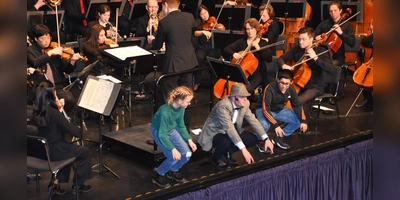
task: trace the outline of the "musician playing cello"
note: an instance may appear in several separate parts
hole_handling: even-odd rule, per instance
[[[332,75],[334,69],[333,62],[328,53],[325,53],[318,56],[316,55],[327,50],[328,46],[320,45],[314,49],[312,48],[313,44],[314,36],[314,30],[310,27],[304,27],[299,30],[299,43],[287,52],[278,58],[277,63],[280,68],[283,69],[295,70],[295,68],[284,63],[293,60],[297,63],[304,55],[305,59],[312,58],[310,61],[305,62],[311,70],[311,76],[304,88],[300,89],[299,94],[299,99],[304,108],[307,102],[324,93],[324,86],[323,71],[325,71]],[[309,119],[309,109],[304,109],[307,119]]]
[[[342,43],[338,50],[332,55],[333,61],[334,66],[342,66],[345,61],[345,48],[344,50],[345,43],[351,47],[355,46],[355,41],[354,30],[349,22],[344,23],[343,25],[339,26],[338,25],[341,21],[345,21],[342,18],[342,2],[334,0],[328,5],[328,10],[331,18],[327,19],[323,21],[317,26],[315,30],[316,40],[321,39],[321,34],[328,32],[332,28],[336,28],[334,31],[339,37],[342,41]]]
[[[251,44],[251,50],[258,50],[262,47],[267,45],[268,42],[259,38],[258,34],[261,29],[261,26],[256,18],[248,18],[244,23],[243,28],[245,31],[247,37],[239,39],[233,43],[224,48],[224,54],[231,56],[236,59],[239,59],[243,56],[237,52],[239,52],[246,49]],[[258,61],[258,66],[253,66],[257,68],[253,74],[248,77],[250,84],[247,88],[250,93],[254,96],[254,89],[261,84],[262,84],[263,80],[261,70],[266,69],[266,65],[264,61],[268,62],[272,62],[272,55],[270,50],[271,49],[267,48],[256,52],[254,54]],[[247,62],[244,60],[239,64],[243,67],[243,62]]]

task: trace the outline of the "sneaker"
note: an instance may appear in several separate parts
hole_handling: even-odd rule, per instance
[[[175,181],[181,183],[185,182],[187,180],[177,171],[178,172],[174,172],[170,170],[170,171],[167,172],[166,175],[167,178]]]
[[[284,143],[280,137],[275,137],[271,139],[271,142],[275,145],[282,149],[286,149],[284,150],[290,149],[290,146],[288,144]]]
[[[156,184],[161,187],[169,187],[170,185],[170,183],[168,183],[165,177],[166,176],[162,176],[157,173],[156,173],[155,177],[152,180],[153,183]]]
[[[265,143],[262,139],[261,141],[259,141],[256,145],[259,151],[259,152],[264,153],[270,153],[270,150],[269,149],[265,150],[264,147],[265,147]]]
[[[91,191],[91,186],[89,185],[82,185],[78,188],[79,192],[83,193],[87,193],[87,192]],[[76,195],[74,194],[76,194],[77,190],[76,186],[72,186],[72,194]]]

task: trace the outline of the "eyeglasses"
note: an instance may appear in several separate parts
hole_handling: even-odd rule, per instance
[[[291,83],[278,82],[280,85],[288,87],[290,84]]]

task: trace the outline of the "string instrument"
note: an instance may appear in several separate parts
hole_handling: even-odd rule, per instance
[[[245,6],[249,3],[248,0],[227,0],[230,1],[236,2],[236,5],[239,6]],[[257,9],[258,7],[250,3],[253,8]]]
[[[237,52],[243,56],[239,59],[237,59],[233,58],[231,62],[236,64],[240,64],[241,67],[247,79],[251,74],[255,73],[254,72],[258,66],[258,60],[254,55],[253,53],[275,46],[281,45],[286,41],[282,40],[272,44],[264,46],[257,50],[249,51],[250,47],[251,49],[251,44],[243,51]],[[234,83],[236,83],[236,82],[223,79],[220,79],[215,83],[214,88],[214,95],[218,98],[222,98],[229,94],[230,94],[230,90]],[[226,90],[227,88],[227,92],[225,94],[225,84],[227,83]]]
[[[202,24],[202,28],[205,30],[210,31],[214,29],[221,30],[226,30],[225,26],[222,24],[217,22],[217,20],[214,16],[210,16],[209,19]]]
[[[63,52],[61,56],[62,59],[67,60],[71,59],[71,57],[75,54],[73,49],[70,47],[63,47]],[[58,47],[59,46],[57,42],[51,42],[48,48],[44,49],[44,53],[46,53],[53,49]],[[84,61],[84,62],[88,62],[88,58],[84,56],[80,55],[80,59]]]
[[[314,58],[316,58],[314,57],[313,57],[306,59],[306,57],[304,53],[303,55],[296,64],[292,66],[294,70],[293,74],[294,76],[292,84],[294,87],[297,93],[303,88],[305,87],[311,77],[312,73],[311,69],[309,67],[306,63],[308,61]],[[312,45],[311,48],[315,48],[317,47],[324,42],[323,40],[319,40]],[[320,53],[316,55],[316,57],[329,51],[330,50],[326,50],[326,51]]]
[[[291,18],[289,19],[280,17],[279,20],[283,25],[283,29],[281,33],[283,35],[287,35],[288,37],[287,49],[289,50],[295,46],[295,38],[298,38],[298,30],[303,27],[307,26],[310,21],[311,21],[312,13],[312,8],[308,2],[306,2],[306,6],[304,18]],[[284,53],[282,52],[278,52],[281,53],[276,55],[278,56]]]
[[[58,100],[57,94],[55,97],[57,108],[64,116],[68,121],[69,122],[71,122],[69,117],[66,113],[64,109],[64,105],[63,104],[60,100],[59,98]],[[71,143],[72,142],[76,142],[78,146],[82,144],[83,146],[83,140],[80,139],[74,136],[73,135]]]
[[[350,8],[347,8],[345,13],[342,13],[341,17],[337,23],[334,25],[338,24],[339,25],[335,28],[333,28],[326,33],[322,33],[321,36],[321,38],[327,42],[331,50],[332,54],[336,53],[339,48],[340,48],[342,44],[342,40],[336,32],[333,31],[348,21],[352,18],[358,15],[361,11],[357,12],[357,13],[350,17],[347,16],[351,15],[352,11]],[[346,18],[348,18],[346,20],[342,21],[342,20]]]
[[[361,87],[371,90],[372,90],[373,84],[373,58],[371,58],[368,62],[364,63],[354,72],[353,77],[353,81],[358,85]]]
[[[373,0],[365,0],[359,1],[361,0],[357,1],[362,3],[363,13],[362,20],[358,21],[350,21],[350,23],[355,31],[355,36],[360,38],[360,42],[364,37],[366,37],[371,34],[371,30],[370,25],[372,23],[373,15]],[[364,56],[361,61],[356,63],[356,68],[352,69],[353,66],[349,66],[348,70],[349,69],[353,71],[361,65],[361,63],[367,62],[371,56],[373,50],[369,48],[365,48],[363,52]],[[357,54],[352,53],[354,54],[348,53],[346,51],[346,62],[352,62],[356,60],[356,58]],[[363,47],[360,43],[360,48],[364,48]]]

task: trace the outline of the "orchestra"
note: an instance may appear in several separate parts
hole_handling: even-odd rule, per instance
[[[82,120],[74,117],[83,112],[78,109],[78,98],[82,90],[82,85],[73,86],[69,92],[62,89],[72,82],[70,78],[73,73],[80,73],[83,77],[75,77],[85,82],[88,75],[96,76],[109,75],[122,81],[130,81],[129,89],[134,86],[132,79],[132,68],[140,70],[141,62],[152,62],[151,73],[141,74],[137,81],[148,87],[153,97],[156,92],[152,89],[160,85],[161,100],[153,99],[155,110],[159,101],[166,105],[162,108],[172,113],[177,112],[167,103],[168,99],[179,99],[179,107],[189,107],[192,96],[195,102],[197,91],[208,91],[212,99],[223,102],[211,111],[204,109],[204,113],[210,114],[209,119],[219,118],[225,119],[217,131],[207,126],[210,135],[215,135],[218,130],[221,137],[218,141],[229,141],[231,150],[220,146],[211,161],[220,170],[226,168],[229,163],[220,160],[226,156],[235,166],[237,162],[229,155],[245,147],[240,134],[242,130],[237,129],[235,120],[237,109],[246,109],[246,115],[240,118],[250,118],[259,138],[251,138],[250,146],[254,146],[264,139],[265,151],[273,152],[274,144],[286,151],[276,140],[268,140],[267,130],[260,126],[257,117],[265,115],[260,112],[255,116],[250,110],[256,103],[263,106],[263,89],[268,85],[284,88],[296,88],[296,94],[295,116],[299,117],[298,128],[302,122],[301,131],[308,129],[304,124],[309,121],[312,110],[309,103],[332,85],[325,84],[324,73],[333,73],[334,66],[341,67],[352,58],[346,54],[346,46],[354,46],[356,37],[362,36],[356,11],[349,11],[348,6],[340,1],[333,0],[323,12],[329,13],[330,18],[324,19],[311,13],[319,8],[303,0],[303,18],[284,18],[276,14],[285,12],[275,7],[273,2],[244,0],[205,1],[196,7],[197,11],[194,15],[179,8],[180,0],[148,0],[144,7],[133,7],[134,1],[126,0],[115,10],[109,1],[96,6],[89,0],[44,0],[28,1],[28,10],[38,11],[49,8],[58,16],[59,11],[65,12],[64,17],[55,22],[43,21],[35,21],[34,17],[28,15],[28,27],[37,30],[28,30],[27,44],[28,48],[27,65],[27,105],[38,105],[36,94],[39,85],[48,82],[55,95],[55,99],[65,102],[65,111],[70,115],[67,126],[75,132],[79,132],[76,125]],[[106,54],[108,49],[116,48],[123,49],[128,42],[137,39],[142,41],[140,47],[144,52],[148,52],[154,59],[116,61],[117,55]],[[347,79],[363,89],[364,100],[356,106],[357,110],[371,112],[373,107],[372,89],[364,85],[364,79],[368,74],[372,81],[372,55],[365,59],[358,58],[359,66],[369,70],[360,77],[362,83]],[[227,71],[227,78],[215,77],[214,68],[208,58],[218,59],[225,65],[238,65],[247,85],[231,80]],[[161,150],[171,161],[181,157],[179,147],[174,147],[167,133],[169,130],[160,130],[165,132],[163,138],[157,138],[156,142],[167,147]],[[266,73],[268,66],[277,65],[279,70],[289,74],[293,73],[295,78],[282,78],[289,83],[267,81]],[[169,162],[168,169],[157,171],[162,180],[152,182],[164,188],[164,176],[179,183],[185,180],[173,169],[178,168]],[[123,38],[118,32],[122,30],[118,25],[119,10],[128,5],[132,7],[131,12],[145,13],[137,18],[124,17],[130,27],[123,27]],[[193,113],[181,110],[180,119],[175,119],[180,126],[181,131],[190,133],[190,120]],[[238,20],[236,15],[242,11],[249,17],[241,22],[242,26],[240,30],[229,30],[231,19]],[[224,38],[229,44],[221,49],[215,46],[215,33],[228,33],[229,37]],[[275,45],[280,35],[286,35],[288,39],[284,45],[289,47],[282,53],[277,51]],[[178,86],[183,86],[191,96],[187,103],[184,98],[172,96]],[[92,176],[89,172],[79,185],[74,185],[74,191],[87,192],[92,188],[82,183]],[[372,48],[372,33],[366,33],[360,49]],[[308,76],[300,86],[296,79],[300,68],[307,70]],[[211,140],[203,139],[202,144],[207,151],[216,146]],[[97,20],[89,21],[87,13],[94,6]],[[190,138],[189,148],[184,150],[192,155],[197,147]],[[248,164],[253,163],[253,158],[248,151],[243,153]],[[96,61],[100,61],[88,72],[81,73],[83,69]],[[226,7],[242,9],[236,13],[223,12]],[[158,120],[162,127],[169,123],[160,119],[173,117],[164,115]],[[208,66],[208,71],[184,72]],[[280,135],[289,136],[294,130],[284,134],[284,128],[279,129]],[[240,89],[240,93],[231,94],[233,85]],[[362,17],[367,19],[371,18],[364,8]],[[274,118],[272,128],[280,127]],[[58,30],[58,38],[51,34],[54,30]],[[173,73],[177,75],[156,81]],[[202,83],[210,77],[210,85]],[[232,41],[233,36],[242,38]],[[217,123],[211,119],[208,124]],[[285,109],[293,109],[285,104]],[[270,120],[267,115],[263,121]],[[53,126],[60,132],[65,131]],[[61,28],[57,24],[64,24]],[[172,130],[176,128],[169,125]]]

